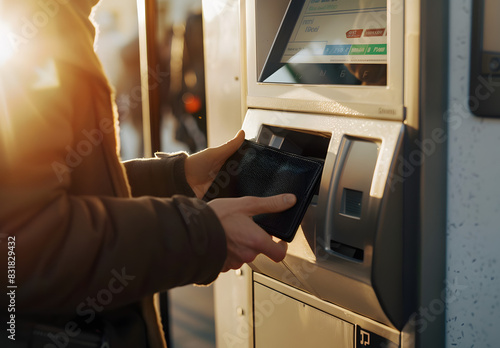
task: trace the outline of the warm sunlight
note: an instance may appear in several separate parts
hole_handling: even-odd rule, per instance
[[[14,52],[14,48],[11,41],[10,40],[11,35],[10,30],[8,26],[1,22],[0,23],[0,66],[1,66],[7,61],[11,58]]]

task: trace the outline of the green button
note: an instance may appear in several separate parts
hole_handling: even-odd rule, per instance
[[[372,44],[368,46],[365,54],[370,55],[386,55],[387,53],[387,44]]]
[[[349,55],[364,55],[366,54],[366,50],[368,45],[352,45],[350,50]]]

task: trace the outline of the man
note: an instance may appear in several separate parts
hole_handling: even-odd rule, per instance
[[[253,222],[252,215],[289,209],[295,202],[295,197],[290,195],[261,198],[250,197],[214,200],[207,205],[200,200],[224,161],[239,147],[244,137],[243,131],[226,144],[188,157],[184,154],[160,155],[153,159],[129,161],[123,164],[119,161],[112,93],[93,49],[94,28],[88,17],[97,0],[13,0],[2,3],[1,20],[10,27],[9,38],[15,50],[14,55],[0,65],[0,225],[1,285],[9,294],[2,298],[1,320],[8,327],[0,333],[2,346],[72,347],[80,341],[105,342],[111,347],[164,347],[164,342],[151,296],[158,291],[190,283],[207,284],[215,280],[219,272],[238,268],[261,252],[278,262],[286,254],[286,242],[276,242]]]

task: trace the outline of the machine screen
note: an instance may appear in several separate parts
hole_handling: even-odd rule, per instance
[[[387,77],[387,0],[292,0],[285,15],[258,82],[313,84],[386,85]]]

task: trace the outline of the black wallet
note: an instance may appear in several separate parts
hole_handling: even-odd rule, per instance
[[[253,217],[255,222],[270,234],[288,242],[292,241],[315,192],[318,187],[323,167],[323,161],[288,153],[278,149],[262,145],[246,139],[239,149],[225,162],[205,195],[204,200],[209,201],[216,198],[221,198],[251,196],[265,197],[285,193],[293,193],[297,198],[296,204],[291,208],[283,212],[257,215]]]

